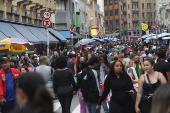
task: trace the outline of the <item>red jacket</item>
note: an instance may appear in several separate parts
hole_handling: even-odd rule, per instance
[[[5,98],[6,94],[6,86],[7,80],[6,73],[3,69],[1,70],[0,71],[0,99]],[[10,68],[10,69],[12,73],[12,75],[14,78],[15,79],[22,76],[21,72],[17,69],[13,68]]]

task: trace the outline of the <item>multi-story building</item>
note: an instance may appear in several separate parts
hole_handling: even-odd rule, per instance
[[[89,23],[88,21],[89,25],[89,29],[90,35],[97,36],[98,34],[98,28],[97,24],[98,18],[98,9],[97,0],[90,0],[89,5],[88,3],[89,7],[88,13],[89,11],[88,19]]]
[[[35,44],[46,44],[47,42],[46,32],[46,28],[42,26],[43,20],[44,20],[42,15],[45,10],[46,12],[46,6],[48,3],[48,10],[51,14],[51,18],[50,19],[52,23],[51,28],[48,29],[50,33],[49,32],[50,43],[66,42],[67,40],[62,36],[55,30],[52,28],[55,28],[55,21],[56,5],[56,1],[54,0],[8,0],[0,0],[0,40],[9,37],[11,37],[23,39],[23,40],[31,42]]]
[[[0,0],[0,19],[2,19],[12,21],[24,23],[29,24],[33,24],[38,26],[42,26],[42,20],[43,20],[42,16],[42,12],[46,10],[46,0],[4,0]],[[48,9],[52,14],[52,16],[53,18],[56,12],[56,5],[55,0],[48,0]],[[52,24],[53,22],[52,26],[55,27],[55,20],[51,18]]]
[[[75,15],[76,13],[75,8],[76,4],[75,6],[75,0],[57,0],[57,6],[56,21],[56,25],[58,30],[68,30],[71,28],[69,27],[74,27],[75,25]]]
[[[100,27],[100,31],[99,36],[103,37],[105,34],[104,21],[104,0],[97,0],[97,3],[99,7],[99,23],[98,23]]]
[[[152,33],[152,27],[155,23],[155,0],[120,0],[119,4],[120,10],[119,9],[120,15],[120,29],[121,37],[126,40],[129,39],[130,39],[131,36],[138,35],[144,35],[145,32],[142,32],[142,30],[138,30],[135,28],[140,27],[141,27],[141,23],[145,23],[149,25],[149,29]]]
[[[120,25],[119,22],[120,24],[119,17],[120,19],[119,14],[120,16],[119,11],[119,0],[104,0],[104,11],[105,19],[104,17],[105,22],[106,34],[110,34],[110,35],[114,33],[116,31],[120,29]]]
[[[156,18],[155,18],[158,25],[159,23],[159,25],[161,29],[160,28],[159,33],[164,32],[168,31],[166,30],[170,31],[170,0],[163,0],[165,1],[160,0],[156,0]]]
[[[77,21],[81,21],[79,22],[80,24],[79,28],[80,26],[79,30],[81,31],[79,31],[80,35],[84,38],[87,38],[88,36],[89,29],[88,24],[88,3],[87,5],[88,1],[86,0],[77,0],[76,13],[79,14],[80,18],[81,19]]]

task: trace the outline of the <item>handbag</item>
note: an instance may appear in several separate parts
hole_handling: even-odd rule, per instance
[[[142,97],[142,101],[144,101],[148,100],[152,98],[152,95],[143,95]],[[146,74],[148,82],[149,82],[149,86],[152,92],[154,92],[151,84],[150,79],[148,75],[149,74]]]

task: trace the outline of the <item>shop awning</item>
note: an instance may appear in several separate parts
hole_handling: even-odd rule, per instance
[[[67,39],[71,38],[70,33],[70,31],[57,31],[65,38],[69,38]]]
[[[28,41],[34,44],[41,44],[42,42],[40,41],[43,41],[39,39],[34,35],[23,25],[11,24],[16,30],[26,38],[28,39]]]
[[[51,28],[49,28],[49,31],[55,36],[62,42],[67,42],[67,39],[62,36],[59,32]]]
[[[59,42],[54,36],[49,33],[50,42],[53,43],[58,43]],[[46,35],[46,29],[44,28],[37,28],[45,37]]]
[[[42,34],[41,31],[37,30],[39,29],[35,27],[26,26],[27,29],[31,32],[43,42],[41,43],[45,43],[46,45],[47,41],[47,37]],[[52,42],[53,41],[49,42],[52,43]]]
[[[0,40],[2,40],[6,38],[8,38],[3,34],[4,33],[0,31]]]
[[[2,33],[6,35],[4,36],[8,36],[5,38],[9,37],[18,38],[23,40],[28,41],[27,38],[26,38],[23,36],[18,32],[8,23],[0,22],[0,31],[4,32]]]

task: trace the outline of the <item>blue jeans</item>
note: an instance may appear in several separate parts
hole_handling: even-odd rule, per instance
[[[102,107],[103,107],[105,113],[109,113],[109,110],[105,99],[102,103]]]
[[[88,102],[86,102],[86,103],[89,113],[100,113],[100,110],[96,109],[97,104],[92,103]]]
[[[5,103],[3,104],[5,105],[1,105],[1,111],[2,113],[6,113],[10,112],[15,109],[19,108],[19,107],[16,100],[12,100],[14,101],[8,101]]]

